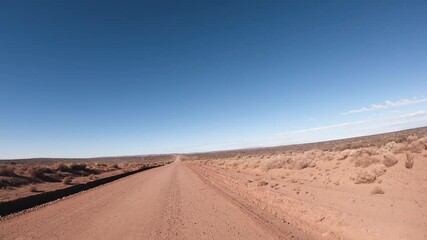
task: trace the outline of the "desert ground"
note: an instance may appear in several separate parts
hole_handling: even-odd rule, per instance
[[[72,185],[80,184],[120,174],[126,172],[135,171],[144,167],[167,163],[173,161],[174,156],[170,155],[159,155],[155,156],[135,157],[109,157],[86,159],[54,159],[50,158],[9,160],[0,160],[0,203],[7,201],[12,201],[21,198],[42,193],[56,190],[66,188]]]
[[[254,205],[299,228],[318,239],[427,239],[427,128],[421,128],[412,130],[372,136],[319,143],[262,149],[256,149],[188,155],[188,166],[211,181],[234,192]]]
[[[120,179],[30,210],[4,217],[0,222],[0,239],[427,239],[427,127],[398,132],[326,142],[277,147],[163,156],[165,165],[134,174]],[[120,159],[110,162],[97,160],[78,162],[35,160],[27,162],[20,160],[3,162],[0,171],[0,201],[12,201],[33,194],[40,194],[44,192],[100,177],[104,174],[113,175],[147,163]],[[38,168],[46,169],[41,176],[32,175],[35,162]],[[16,180],[21,178],[29,181],[22,183]],[[42,179],[55,179],[55,181],[46,181]]]

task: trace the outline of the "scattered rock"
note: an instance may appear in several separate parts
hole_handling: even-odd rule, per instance
[[[259,186],[264,186],[268,185],[268,182],[264,181],[260,181],[256,184]]]
[[[376,186],[371,190],[371,194],[382,194],[386,193],[384,191],[381,187],[377,186]]]

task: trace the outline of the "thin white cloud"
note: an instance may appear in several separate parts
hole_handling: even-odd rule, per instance
[[[375,123],[384,123],[382,125],[403,124],[412,122],[420,120],[425,120],[424,117],[427,117],[427,111],[418,111],[402,115],[384,118],[371,119],[358,121],[347,122],[343,123],[324,126],[294,131],[276,134],[279,136],[286,136],[314,132],[324,130],[328,130],[342,128],[350,126],[361,125]]]
[[[369,122],[369,121],[364,120],[362,121],[347,122],[343,123],[330,125],[313,128],[306,129],[289,132],[282,133],[276,134],[280,136],[286,135],[297,134],[310,132],[324,130],[339,128],[349,126],[356,125],[364,123]]]
[[[382,104],[373,104],[372,103],[370,107],[363,107],[359,109],[352,110],[345,112],[341,113],[341,115],[345,115],[349,114],[367,112],[384,109],[389,108],[404,106],[409,105],[417,104],[425,102],[427,102],[427,98],[413,98],[411,99],[402,99],[396,102],[386,101]]]
[[[244,148],[263,147],[313,142],[352,137],[375,134],[412,128],[416,127],[427,126],[427,110],[424,110],[396,116],[383,118],[376,118],[357,121],[347,122],[293,131],[276,134],[276,136],[269,137],[262,139],[233,140],[220,142],[214,142],[184,147],[176,149],[174,152],[187,152],[210,151],[226,150]]]

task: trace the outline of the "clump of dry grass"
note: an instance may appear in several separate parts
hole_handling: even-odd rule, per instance
[[[417,135],[409,135],[406,139],[407,142],[413,142],[418,140],[419,139]]]
[[[281,160],[277,159],[273,159],[271,160],[267,160],[260,162],[257,163],[262,170],[267,171],[271,170],[272,169],[278,169],[283,167],[283,162]]]
[[[73,171],[83,171],[87,170],[87,164],[83,163],[73,163],[69,165],[69,168]]]
[[[0,176],[8,176],[10,177],[15,175],[15,168],[12,166],[2,165],[4,166],[0,166]]]
[[[408,170],[409,169],[413,168],[414,162],[414,156],[412,154],[406,153],[406,157],[405,166]]]
[[[387,167],[391,167],[395,165],[398,161],[397,157],[393,155],[389,154],[388,154],[384,156],[383,164]]]
[[[376,164],[371,167],[372,174],[373,172],[376,176],[377,177],[381,176],[385,174],[387,170],[385,166],[382,164]]]
[[[408,143],[407,149],[409,152],[416,153],[422,153],[423,150],[425,150],[425,146],[422,141],[417,140],[415,141],[414,141],[409,144]]]
[[[366,168],[373,164],[378,163],[381,161],[377,158],[373,157],[368,156],[370,157],[366,157],[356,158],[354,164],[357,168],[358,167]]]
[[[394,144],[393,148],[392,149],[393,153],[396,154],[402,153],[406,151],[408,148],[408,143],[406,142],[402,142]]]
[[[307,168],[309,166],[309,162],[305,161],[299,161],[295,164],[294,168],[298,170],[301,170]]]
[[[365,171],[360,171],[356,176],[354,179],[354,183],[357,184],[362,184],[371,183],[375,181],[377,176],[376,175],[376,174],[371,172]]]
[[[108,165],[104,163],[100,163],[98,162],[94,164],[96,165],[94,166],[99,167],[105,167]]]
[[[56,163],[53,167],[56,171],[65,172],[69,172],[70,170],[70,168],[68,167],[69,166],[63,163]]]
[[[340,152],[337,152],[335,155],[335,159],[339,161],[345,160],[351,153],[351,150],[347,149]]]
[[[32,184],[29,188],[29,191],[32,192],[38,192],[37,188],[33,185]]]
[[[33,178],[36,178],[41,179],[46,177],[46,175],[45,174],[51,171],[51,170],[45,167],[33,166],[27,170],[29,175]]]
[[[370,193],[373,194],[383,194],[385,193],[383,189],[381,187],[377,186],[375,186],[371,191]]]
[[[71,184],[72,180],[73,179],[69,176],[68,176],[64,178],[62,182],[64,185],[68,185]]]

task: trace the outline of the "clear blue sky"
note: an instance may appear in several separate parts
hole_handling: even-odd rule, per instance
[[[427,1],[160,1],[28,1],[0,1],[0,158],[39,157],[81,157],[213,150],[315,141],[376,133],[427,125]]]

